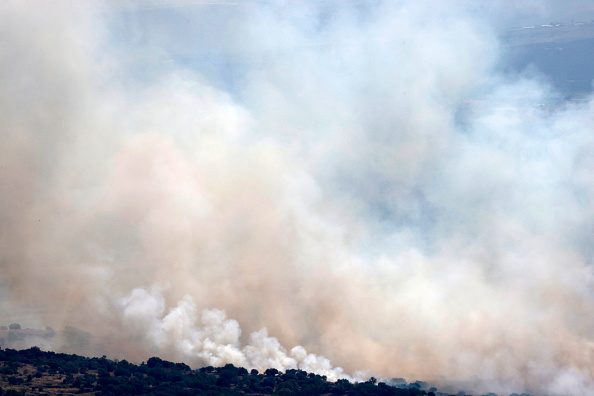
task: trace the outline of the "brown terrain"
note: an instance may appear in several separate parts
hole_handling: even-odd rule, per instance
[[[95,392],[81,393],[79,388],[74,388],[71,383],[65,383],[66,375],[57,373],[53,374],[44,373],[40,378],[36,377],[37,367],[27,364],[17,369],[19,373],[12,376],[0,375],[0,387],[4,392],[5,395],[8,390],[13,390],[17,392],[21,395],[87,395],[95,395]],[[18,378],[23,381],[19,384],[13,384],[9,383],[8,378]],[[87,373],[97,375],[97,371],[89,370]],[[82,374],[74,374],[72,378],[82,377]]]

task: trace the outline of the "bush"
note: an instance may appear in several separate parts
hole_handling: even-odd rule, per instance
[[[126,378],[130,377],[131,373],[128,369],[121,367],[117,367],[114,372],[114,375],[118,377],[126,377]]]
[[[157,357],[150,357],[147,362],[147,366],[150,368],[152,368],[158,365],[163,365],[163,360]]]
[[[8,378],[8,383],[11,385],[19,385],[23,383],[25,381],[21,378],[16,376],[11,376],[9,377]]]
[[[276,369],[274,368],[270,368],[266,370],[264,374],[267,376],[275,376],[280,372]]]

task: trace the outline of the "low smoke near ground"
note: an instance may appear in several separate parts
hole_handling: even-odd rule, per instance
[[[591,100],[564,102],[543,75],[532,69],[503,74],[500,63],[505,51],[494,28],[529,17],[551,18],[558,5],[518,3],[513,13],[503,0],[487,8],[460,2],[402,1],[179,3],[90,2],[48,3],[5,1],[0,6],[0,313],[4,322],[36,328],[73,326],[101,339],[99,354],[140,361],[154,355],[198,366],[231,363],[251,368],[300,368],[337,378],[348,376],[402,377],[440,383],[456,381],[477,392],[594,395],[594,289],[592,236],[594,229],[594,123]]]

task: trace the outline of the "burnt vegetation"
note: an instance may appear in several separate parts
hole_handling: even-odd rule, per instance
[[[26,350],[0,349],[0,396],[19,395],[174,395],[308,395],[398,395],[407,396],[422,395],[435,396],[434,391],[421,389],[416,383],[400,389],[372,378],[365,382],[353,383],[343,379],[333,382],[327,381],[326,377],[300,370],[288,370],[284,373],[272,368],[262,373],[228,364],[223,367],[205,367],[195,370],[183,363],[175,363],[153,357],[138,365],[130,363],[125,360],[111,360],[104,356],[89,358],[77,355],[42,351],[37,346]]]

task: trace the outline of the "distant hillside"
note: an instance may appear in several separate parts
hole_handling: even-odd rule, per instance
[[[506,45],[513,46],[517,46],[546,43],[564,43],[570,41],[580,40],[594,38],[594,23],[588,23],[564,24],[550,24],[534,26],[528,26],[513,28],[502,30],[500,35]]]
[[[71,326],[67,326],[61,331],[57,332],[50,327],[46,327],[45,330],[38,329],[22,328],[18,323],[14,323],[9,326],[0,326],[0,348],[5,348],[24,349],[32,345],[38,345],[47,348],[53,349],[58,348],[61,352],[74,353],[80,353],[89,356],[98,355],[97,351],[101,345],[97,343],[97,338],[86,332]]]
[[[594,78],[594,23],[582,23],[582,24],[560,25],[545,25],[511,29],[507,29],[501,32],[501,39],[506,46],[502,63],[505,72],[521,72],[529,68],[535,69],[544,75],[549,81],[552,86],[569,98],[581,97],[592,92],[592,82]]]

